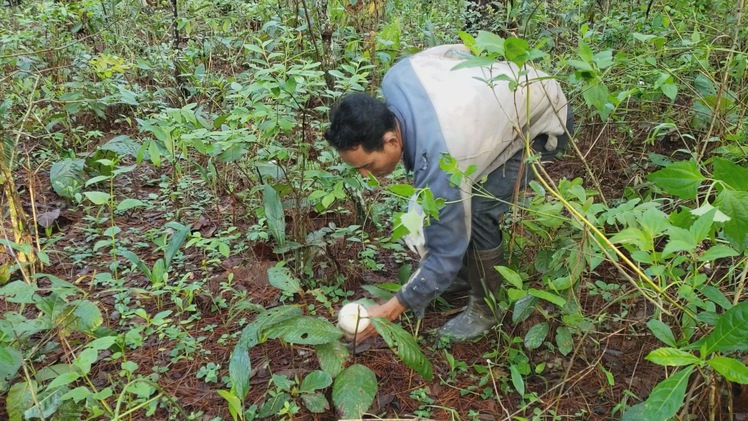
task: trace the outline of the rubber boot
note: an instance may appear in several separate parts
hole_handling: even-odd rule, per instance
[[[468,304],[465,310],[447,323],[439,330],[438,335],[444,337],[449,337],[452,341],[461,342],[475,338],[483,334],[497,323],[496,316],[487,303],[486,299],[489,293],[496,294],[502,282],[502,277],[493,267],[503,264],[503,249],[501,245],[495,249],[480,251],[472,249],[468,251],[468,279],[471,289]]]
[[[453,302],[469,296],[470,286],[468,279],[467,259],[465,261],[450,285],[441,295],[443,299],[451,304]]]

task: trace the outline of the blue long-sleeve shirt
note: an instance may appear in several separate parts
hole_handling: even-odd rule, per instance
[[[425,249],[418,268],[397,294],[398,299],[419,317],[423,316],[427,304],[447,288],[459,270],[470,239],[471,225],[471,194],[473,182],[497,169],[524,146],[523,136],[533,139],[540,134],[548,134],[548,150],[555,148],[556,137],[564,133],[567,110],[567,101],[558,83],[544,73],[528,67],[521,70],[511,63],[496,63],[490,68],[480,67],[451,70],[464,59],[469,50],[463,45],[445,45],[429,49],[399,61],[386,74],[382,84],[382,90],[387,104],[397,118],[402,133],[404,166],[413,173],[414,188],[430,188],[435,197],[445,198],[447,205],[439,212],[439,219],[424,227]],[[469,177],[464,177],[460,186],[450,185],[448,174],[440,168],[439,161],[445,153],[455,158],[462,172],[473,164],[477,170]],[[519,82],[517,90],[511,90],[507,81],[497,80],[489,84],[485,80],[504,74]]]

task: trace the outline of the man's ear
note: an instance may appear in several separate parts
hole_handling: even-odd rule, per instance
[[[385,145],[390,144],[394,145],[395,146],[401,147],[401,140],[398,135],[396,131],[392,130],[385,132],[383,139]]]

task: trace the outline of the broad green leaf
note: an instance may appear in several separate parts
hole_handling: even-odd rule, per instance
[[[489,54],[494,54],[500,56],[504,56],[504,44],[505,40],[499,36],[491,32],[483,31],[479,31],[477,37],[475,38],[476,44],[479,47]]]
[[[246,397],[249,391],[250,385],[250,381],[251,363],[250,358],[246,344],[240,341],[235,347],[232,353],[229,363],[229,377],[231,381],[232,389],[235,393],[237,397],[243,401]]]
[[[108,203],[111,197],[109,193],[97,191],[92,191],[88,192],[84,192],[84,194],[88,200],[97,205],[102,205]]]
[[[707,360],[707,364],[709,365],[722,375],[729,381],[742,384],[748,384],[748,368],[740,361],[732,358],[721,356],[717,356]]]
[[[521,290],[523,287],[523,282],[519,274],[515,271],[505,266],[496,266],[495,269],[501,274],[503,278],[516,288]]]
[[[661,321],[657,319],[652,319],[647,323],[647,327],[651,330],[655,337],[664,343],[672,347],[676,347],[676,341],[671,329],[668,325]]]
[[[699,256],[698,261],[701,262],[712,262],[718,259],[730,257],[734,257],[740,254],[732,248],[726,245],[721,244],[717,244],[709,249],[701,255]]]
[[[514,63],[519,66],[522,66],[527,61],[529,46],[527,42],[523,39],[511,37],[504,40],[504,51],[506,59]]]
[[[103,317],[100,310],[93,302],[86,300],[71,302],[71,305],[75,306],[73,313],[74,318],[71,324],[65,327],[81,332],[91,332],[103,324]]]
[[[118,340],[117,336],[103,336],[92,341],[86,344],[86,348],[93,349],[99,351],[110,348]]]
[[[260,418],[268,418],[275,415],[279,415],[278,414],[282,408],[283,410],[285,404],[292,401],[294,399],[287,393],[281,393],[277,395],[269,397],[267,399],[260,408],[258,416]]]
[[[646,410],[646,402],[642,402],[629,408],[623,415],[620,421],[639,421],[648,420],[645,416]]]
[[[307,345],[317,345],[332,342],[339,339],[343,336],[343,332],[338,328],[326,320],[309,316],[302,316],[285,321],[271,327],[266,330],[266,334],[268,338],[273,339],[280,338],[287,342],[291,343]]]
[[[515,364],[510,364],[510,372],[512,384],[513,386],[520,396],[524,396],[525,392],[525,385],[524,380],[519,370]]]
[[[660,348],[651,352],[647,355],[646,359],[656,364],[664,366],[680,366],[699,363],[699,358],[687,352],[674,348]]]
[[[648,421],[665,421],[669,420],[675,415],[682,405],[684,400],[688,379],[693,369],[693,366],[688,366],[656,385],[652,391],[645,404],[644,419]]]
[[[417,234],[422,232],[424,225],[424,221],[425,217],[423,213],[414,210],[406,212],[400,215],[400,223],[407,229],[409,234]]]
[[[302,292],[300,281],[294,277],[290,270],[288,268],[281,266],[275,266],[267,269],[268,280],[271,285],[279,289],[288,295],[296,294]]]
[[[324,389],[328,387],[332,384],[332,377],[327,372],[320,370],[316,370],[309,373],[303,380],[299,388],[299,393],[311,393],[317,390]]]
[[[730,186],[733,190],[744,191],[748,190],[748,169],[738,165],[726,159],[718,157],[714,157],[712,160],[713,164],[713,174],[714,178]]]
[[[488,67],[492,66],[496,64],[496,60],[492,58],[481,56],[464,60],[455,66],[450,70],[454,71],[466,68],[481,67]]]
[[[718,321],[715,327],[709,335],[695,342],[688,347],[690,349],[703,349],[706,357],[715,352],[723,352],[748,349],[748,301],[737,304],[720,316]]]
[[[272,186],[265,184],[263,187],[263,204],[268,225],[272,235],[278,246],[284,246],[286,239],[285,232],[286,226],[284,210],[279,196],[277,192]]]
[[[141,147],[141,146],[134,141],[129,136],[121,135],[113,138],[104,144],[98,147],[99,150],[111,151],[115,153],[120,157],[129,156],[136,158]]]
[[[84,183],[83,176],[83,171],[85,163],[84,159],[73,159],[67,158],[52,164],[49,175],[51,184],[55,192],[62,197],[69,199],[73,199],[76,193],[79,193]]]
[[[48,386],[47,385],[48,390],[53,390],[60,387],[65,386],[79,379],[82,375],[77,372],[68,372],[64,373],[52,380]]]
[[[534,325],[529,329],[525,336],[524,340],[524,344],[527,349],[531,350],[536,349],[540,347],[547,336],[549,330],[549,326],[547,322],[543,322]]]
[[[87,387],[83,386],[79,386],[65,393],[61,398],[62,401],[68,400],[72,399],[75,403],[78,403],[84,399],[85,399],[92,395],[92,393]]]
[[[535,297],[545,300],[554,304],[560,307],[564,307],[566,304],[566,300],[554,293],[547,291],[536,289],[531,287],[528,291],[529,294]]]
[[[145,207],[146,205],[142,200],[128,198],[123,200],[117,205],[116,210],[121,212],[122,211],[126,211],[138,207]]]
[[[275,386],[283,391],[290,392],[293,386],[293,381],[284,375],[272,374],[272,381]]]
[[[748,245],[748,192],[725,190],[718,195],[714,205],[731,219],[724,224],[724,233],[727,238],[735,249],[740,252],[744,251]]]
[[[28,304],[33,303],[33,297],[39,288],[35,285],[19,280],[20,281],[14,281],[0,288],[0,297],[3,297],[3,300],[11,303]]]
[[[130,250],[120,249],[118,252],[118,254],[126,259],[133,264],[145,274],[148,279],[152,278],[151,270],[142,260],[142,259]]]
[[[416,192],[415,187],[409,184],[395,184],[387,187],[387,189],[391,192],[401,197],[406,198],[413,196]]]
[[[238,420],[238,415],[243,413],[243,409],[241,400],[235,395],[229,391],[223,390],[218,390],[217,393],[226,400],[229,405],[229,410],[233,420],[236,421]]]
[[[607,87],[600,82],[596,82],[588,87],[583,91],[583,97],[587,105],[595,108],[603,119],[607,119],[609,112],[606,108],[608,101],[609,92]]]
[[[660,88],[664,95],[668,97],[672,102],[676,99],[678,91],[678,85],[674,83],[665,83],[660,86]]]
[[[571,332],[569,328],[565,326],[559,326],[556,331],[556,343],[558,347],[560,353],[565,356],[571,352],[573,348],[573,341]]]
[[[191,230],[192,227],[173,221],[165,225],[166,228],[170,228],[174,230],[168,243],[164,255],[164,262],[165,268],[169,268],[174,257],[183,244]]]
[[[349,357],[348,349],[339,341],[334,341],[329,343],[316,346],[317,356],[320,364],[320,368],[330,375],[333,378],[337,377],[343,370],[345,363]]]
[[[366,366],[359,364],[354,364],[343,371],[335,380],[332,391],[332,399],[334,404],[341,419],[359,419],[369,408],[373,402],[378,389],[378,384],[375,374]]]
[[[732,303],[728,300],[722,291],[715,287],[710,285],[704,285],[698,290],[706,297],[712,302],[718,305],[724,309],[724,310],[728,310],[733,307]]]
[[[247,325],[243,330],[237,345],[240,343],[249,349],[264,341],[263,331],[267,328],[288,320],[299,317],[303,314],[301,309],[297,306],[283,306],[270,309],[257,315],[254,321]]]
[[[34,380],[27,382],[20,382],[13,385],[8,392],[6,400],[6,409],[9,417],[9,421],[22,421],[24,412],[34,405],[34,396],[38,395],[37,384]]]
[[[528,295],[516,301],[514,305],[514,309],[512,313],[512,322],[516,324],[520,323],[528,318],[532,313],[534,308],[538,301],[539,300],[535,297]]]
[[[692,199],[696,198],[699,186],[705,179],[695,161],[690,160],[688,161],[679,161],[648,175],[648,179],[667,193],[685,199]]]
[[[18,371],[21,367],[23,359],[22,353],[15,348],[0,346],[0,390],[7,390],[9,384],[15,376]]]
[[[655,238],[665,232],[668,227],[667,215],[658,209],[651,207],[646,210],[641,216],[638,221],[641,227],[650,238]]]
[[[329,410],[329,403],[324,395],[320,393],[307,393],[300,395],[305,407],[311,412],[314,413],[323,413]]]
[[[98,351],[90,348],[86,348],[80,352],[76,359],[74,360],[73,364],[80,369],[80,371],[83,375],[87,375],[90,371],[91,367],[96,361],[98,358]]]
[[[584,61],[589,63],[593,61],[594,54],[590,47],[583,41],[580,38],[579,43],[579,50],[578,48],[580,59],[581,57]]]
[[[373,317],[369,320],[388,345],[406,365],[418,373],[425,379],[430,381],[433,377],[431,362],[425,356],[416,342],[413,336],[398,325],[390,322],[382,318]]]

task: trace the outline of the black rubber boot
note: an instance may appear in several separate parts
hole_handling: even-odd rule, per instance
[[[501,245],[495,249],[480,251],[469,249],[467,265],[468,279],[471,288],[468,305],[464,311],[448,322],[439,330],[438,335],[444,337],[448,337],[457,342],[461,342],[475,338],[483,334],[497,323],[496,316],[489,306],[486,300],[488,293],[496,294],[501,284],[503,278],[493,267],[503,264],[503,248]]]
[[[447,289],[440,295],[443,299],[451,304],[455,301],[462,299],[468,296],[470,291],[470,285],[468,281],[468,272],[466,260],[465,260],[461,268]]]

